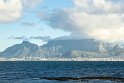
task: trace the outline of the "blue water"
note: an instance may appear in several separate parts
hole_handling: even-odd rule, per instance
[[[75,61],[66,62],[54,61],[41,61],[43,62],[37,61],[29,61],[25,62],[0,62],[0,83],[61,83],[57,81],[53,81],[40,79],[42,77],[86,77],[99,76],[103,76],[120,77],[124,77],[124,62],[93,62]],[[89,83],[114,83],[110,81],[100,81],[96,80],[98,81],[89,81]],[[74,81],[64,81],[66,82],[61,82],[64,83],[74,83]],[[84,83],[86,82],[82,82],[80,83]]]

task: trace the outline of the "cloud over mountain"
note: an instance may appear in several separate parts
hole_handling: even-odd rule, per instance
[[[123,0],[88,0],[73,0],[73,1],[75,5],[74,7],[67,9],[53,11],[52,13],[46,14],[41,14],[40,17],[53,28],[56,29],[60,29],[71,32],[73,34],[87,35],[88,36],[99,40],[108,41],[123,41],[124,35],[124,17]]]
[[[32,37],[21,36],[19,37],[11,36],[7,38],[10,39],[21,40],[25,41],[32,40],[41,40],[47,42],[52,39],[49,37],[51,36],[30,36]]]

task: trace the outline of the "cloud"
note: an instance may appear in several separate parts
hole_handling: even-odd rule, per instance
[[[86,38],[79,35],[70,35],[68,36],[64,35],[66,36],[62,36],[52,39],[53,40],[76,40],[83,39]]]
[[[49,24],[52,28],[57,29],[61,29],[72,33],[73,34],[78,34],[84,36],[84,35],[95,39],[106,41],[123,41],[124,35],[124,4],[123,6],[124,1],[122,0],[87,0],[73,0],[75,7],[73,7],[69,9],[58,10],[54,11],[51,13],[44,15],[41,14],[40,17],[41,15],[42,20]]]
[[[54,10],[54,12],[50,13],[40,13],[39,16],[40,17],[42,18],[40,19],[44,21],[52,27],[52,28],[56,29],[60,28],[58,29],[64,29],[62,30],[68,31],[69,30],[70,31],[73,27],[73,30],[75,26],[73,24],[69,19],[69,13],[68,15],[69,12],[65,10]]]
[[[7,0],[5,3],[4,0],[0,0],[0,22],[7,22],[14,21],[19,18],[21,17],[21,15],[22,9],[23,9],[21,0]]]
[[[13,39],[17,40],[28,41],[30,39],[24,36],[17,37],[13,36],[9,36],[11,37],[8,37],[8,39]]]
[[[23,0],[23,4],[26,6],[31,7],[35,7],[39,4],[43,2],[43,0]]]
[[[7,38],[10,39],[21,40],[25,41],[26,39],[26,41],[31,40],[41,40],[46,42],[52,39],[48,36],[30,36],[32,37],[21,36],[19,37],[11,36]]]
[[[22,22],[21,25],[28,26],[35,26],[36,24],[32,22]]]
[[[46,13],[42,12],[39,14],[38,15],[41,19],[43,21],[49,25],[54,29],[59,29],[63,30],[67,32],[70,32],[71,33],[71,37],[74,38],[78,37],[79,38],[85,38],[90,36],[86,35],[86,33],[82,33],[83,29],[82,27],[76,26],[78,25],[74,22],[79,20],[77,18],[73,19],[71,19],[71,14],[75,11],[71,11],[74,9],[69,10],[65,9],[66,10],[54,10],[54,12],[50,13]]]
[[[48,36],[42,36],[32,37],[34,36],[30,37],[29,39],[42,40],[46,42],[52,39]]]
[[[25,7],[29,6],[34,7],[38,4],[41,3],[39,2],[43,0],[0,0],[0,23],[6,23],[15,21],[21,17],[24,9],[25,9]]]
[[[76,6],[77,7],[84,11],[84,12],[91,13],[98,13],[96,14],[101,13],[99,14],[104,13],[124,13],[124,11],[123,7],[124,7],[123,3],[124,1],[122,0],[117,0],[119,1],[113,0],[74,0],[74,3]]]

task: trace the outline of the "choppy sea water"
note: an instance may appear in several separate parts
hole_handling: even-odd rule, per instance
[[[33,61],[15,62],[3,61],[5,62],[0,62],[0,83],[118,83],[117,81],[105,80],[101,80],[95,79],[97,80],[79,81],[81,80],[75,81],[71,80],[67,81],[61,81],[53,80],[41,79],[39,78],[46,77],[54,78],[57,77],[106,77],[104,76],[113,77],[117,77],[124,78],[124,62],[106,62],[84,61]],[[124,83],[124,82],[118,82],[120,83]]]

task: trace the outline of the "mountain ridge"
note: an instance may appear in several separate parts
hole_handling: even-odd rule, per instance
[[[77,57],[86,58],[104,58],[111,57],[120,56],[120,53],[122,57],[124,53],[124,52],[123,48],[121,48],[117,45],[116,45],[112,48],[110,49],[109,45],[105,43],[102,42],[102,43],[98,41],[96,41],[93,39],[86,39],[76,40],[72,39],[74,40],[54,40],[48,41],[48,43],[41,46],[39,46],[35,44],[31,43],[28,41],[24,41],[20,44],[16,44],[8,48],[4,51],[0,53],[0,57],[12,58],[15,57],[19,58],[24,57],[37,57],[46,58],[51,57],[51,58],[55,57],[64,58],[79,58]]]

